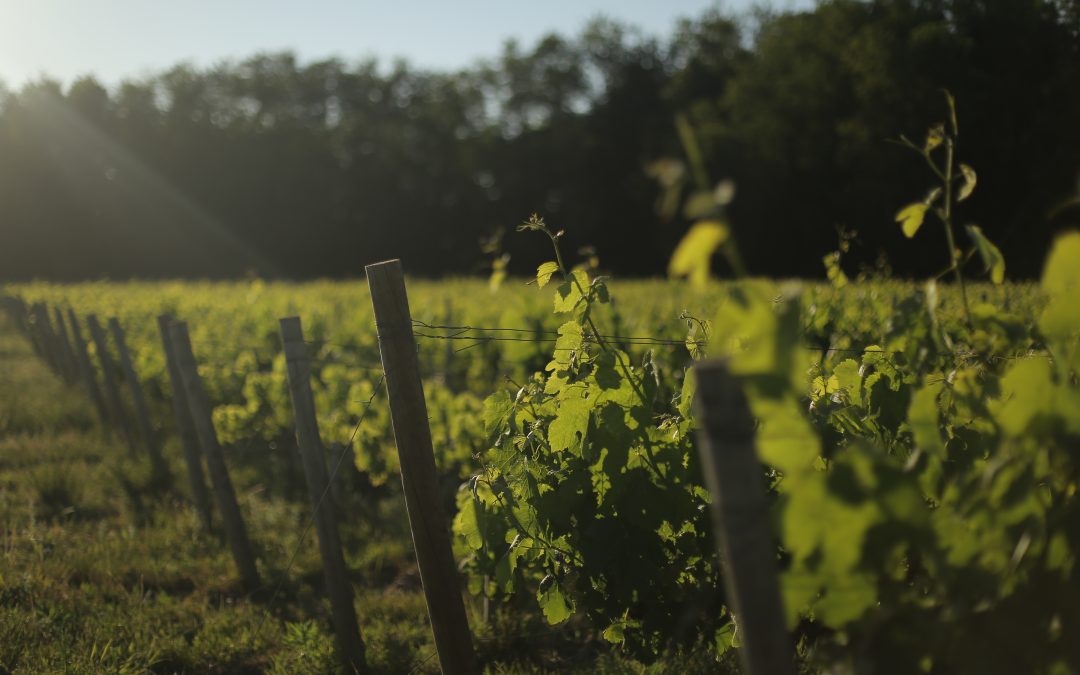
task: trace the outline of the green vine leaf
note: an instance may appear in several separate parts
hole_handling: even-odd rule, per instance
[[[944,452],[944,445],[939,427],[940,417],[938,398],[942,390],[942,384],[940,380],[933,384],[928,384],[917,391],[912,398],[908,415],[908,424],[911,429],[917,448],[936,455]]]
[[[480,523],[483,519],[484,504],[479,500],[470,495],[464,500],[459,500],[459,510],[453,522],[453,530],[464,539],[466,546],[473,551],[480,550],[484,544],[484,534]]]
[[[976,225],[966,225],[967,233],[974,243],[977,251],[984,264],[985,270],[990,273],[991,279],[995,284],[1003,284],[1005,276],[1005,260],[1001,252],[983,233],[980,227]]]
[[[539,288],[542,288],[548,284],[552,276],[560,270],[557,263],[553,261],[549,261],[538,265],[536,277],[537,283]]]
[[[537,596],[537,599],[546,619],[551,626],[564,622],[571,617],[575,609],[575,605],[572,599],[564,593],[558,582],[552,575],[548,575],[541,583]]]
[[[1055,411],[1056,393],[1052,378],[1052,371],[1048,361],[1031,359],[1018,361],[1012,365],[1001,381],[1002,397],[993,408],[998,425],[1009,436],[1018,437],[1029,433],[1032,426],[1042,421],[1051,419]]]
[[[621,622],[616,622],[607,627],[602,633],[602,637],[608,642],[614,644],[622,644],[625,640],[625,625]]]
[[[848,359],[835,366],[830,384],[834,378],[837,389],[844,392],[851,403],[857,405],[862,405],[862,377],[860,364],[852,359]]]
[[[584,335],[581,325],[575,321],[571,321],[562,325],[558,331],[559,336],[554,347],[553,364],[560,366],[565,366],[571,363],[575,354],[584,347]]]
[[[485,400],[481,417],[484,424],[484,431],[489,437],[495,435],[501,431],[514,406],[513,402],[506,391],[498,391],[490,396]]]
[[[703,286],[708,282],[711,256],[730,238],[730,231],[726,224],[715,220],[705,220],[694,224],[679,244],[672,256],[669,266],[669,275],[675,277],[687,277],[694,286]]]
[[[1062,343],[1073,338],[1080,333],[1080,302],[1075,301],[1080,290],[1080,232],[1073,232],[1063,236],[1056,241],[1044,269],[1041,286],[1049,300],[1039,321],[1039,327],[1048,337]]]
[[[920,202],[910,204],[899,211],[895,218],[896,222],[900,223],[904,234],[908,238],[913,238],[922,225],[929,207],[926,203]]]
[[[565,393],[570,394],[562,398],[559,403],[558,415],[550,424],[548,431],[548,440],[553,452],[559,452],[568,450],[580,456],[583,440],[587,432],[590,416],[593,406],[593,401],[583,396],[583,387],[575,386],[567,389]]]
[[[924,153],[929,154],[937,148],[941,146],[945,138],[945,128],[944,124],[938,124],[928,130],[927,136],[924,145]]]
[[[581,290],[588,288],[590,283],[588,273],[580,269],[576,269],[571,274],[572,278],[565,281],[557,287],[553,307],[554,313],[568,313],[575,312],[586,299]]]
[[[963,182],[958,193],[957,201],[960,202],[964,201],[970,197],[974,191],[977,183],[977,174],[971,166],[961,163],[959,166],[963,178]]]

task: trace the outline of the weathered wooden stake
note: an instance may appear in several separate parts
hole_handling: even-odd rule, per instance
[[[285,352],[291,398],[293,405],[297,440],[313,510],[327,591],[331,604],[333,621],[339,652],[347,668],[360,672],[366,671],[365,650],[355,612],[353,591],[348,579],[342,551],[339,532],[330,492],[330,485],[324,458],[324,449],[320,438],[313,395],[310,386],[311,367],[303,339],[301,320],[296,317],[280,319],[280,330]]]
[[[26,309],[24,301],[20,298],[13,296],[4,296],[2,300],[5,309],[14,323],[19,332],[25,336],[27,332],[26,325]]]
[[[16,323],[21,333],[27,334],[28,330],[28,311],[25,301],[20,298],[16,297],[13,301]]]
[[[36,355],[43,360],[49,365],[49,361],[48,356],[45,350],[39,323],[37,308],[38,303],[34,303],[27,308],[27,334]]]
[[[186,322],[174,322],[169,328],[192,422],[200,445],[207,462],[216,502],[223,521],[225,533],[237,568],[247,590],[251,593],[260,587],[260,580],[251,546],[213,424],[210,405],[198,373]]]
[[[57,374],[61,373],[55,338],[52,331],[45,303],[39,302],[33,305],[31,310],[34,321],[34,328],[33,333],[36,337],[35,341],[38,346],[38,353],[45,361],[48,366]]]
[[[349,484],[350,474],[356,471],[355,466],[355,458],[352,450],[352,446],[341,443],[332,443],[325,454],[328,465],[331,469],[337,464],[339,458],[341,458],[340,466],[337,473],[330,478],[331,494],[335,507],[340,511],[344,503],[346,489]]]
[[[186,466],[193,499],[203,530],[207,532],[211,531],[212,520],[210,499],[202,464],[197,435],[194,428],[170,332],[170,326],[173,320],[169,315],[160,315],[157,320],[167,367],[168,376],[172,393],[172,406]]]
[[[724,562],[724,578],[727,597],[737,622],[742,646],[739,650],[746,675],[794,675],[794,649],[785,626],[777,570],[777,549],[772,535],[762,469],[754,444],[754,421],[740,383],[728,371],[724,361],[710,360],[696,364],[697,391],[694,404],[700,427],[698,434],[699,450],[706,486],[712,494],[712,515],[721,557]]]
[[[94,343],[101,370],[111,420],[123,437],[128,447],[130,455],[134,457],[137,453],[131,429],[115,377],[116,367],[108,350],[107,340],[103,330],[95,315],[91,314],[86,318],[91,338]]]
[[[116,317],[111,317],[107,322],[119,356],[120,366],[131,394],[138,429],[145,449],[150,460],[154,476],[160,480],[168,476],[168,469],[163,458],[159,441],[154,431],[144,392],[133,365],[122,327]]]
[[[6,295],[4,296],[0,296],[0,306],[12,321],[17,323],[17,319],[15,298]]]
[[[432,443],[411,318],[401,265],[399,259],[366,266],[387,389],[407,509],[420,572],[442,671],[446,675],[476,672],[475,658],[457,570],[452,553],[448,521],[440,503]]]
[[[89,357],[86,343],[84,339],[76,316],[73,310],[68,308],[68,321],[70,325],[74,351],[84,385],[91,399],[103,427],[107,428],[109,421],[109,416],[106,402],[98,385],[96,375]]]
[[[77,383],[80,378],[78,365],[65,323],[65,320],[62,312],[58,307],[54,307],[54,315],[57,332],[56,336],[60,351],[61,360],[63,364],[64,376],[67,382],[71,384]]]
[[[51,365],[55,373],[62,378],[65,382],[69,382],[69,375],[63,353],[63,349],[58,329],[53,326],[46,303],[42,303],[40,307],[40,321]]]

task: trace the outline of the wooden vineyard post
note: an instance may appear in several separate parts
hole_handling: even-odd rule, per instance
[[[119,322],[114,316],[108,320],[108,326],[119,356],[120,366],[131,394],[136,421],[143,444],[151,462],[154,476],[159,479],[166,478],[168,470],[161,453],[161,449],[157,438],[152,426],[149,411],[143,389],[133,365],[128,348],[123,330]]]
[[[251,593],[260,587],[260,580],[251,546],[212,421],[210,405],[198,373],[186,322],[174,322],[169,327],[176,359],[188,405],[192,423],[207,463],[216,502],[223,521],[226,538],[239,573],[247,590]]]
[[[102,378],[112,421],[122,434],[128,446],[130,454],[134,456],[136,451],[131,431],[115,377],[115,371],[116,367],[109,352],[106,337],[96,316],[92,314],[87,316],[87,323],[91,338],[94,342],[95,348],[102,371]]]
[[[57,331],[56,330],[57,339],[60,349],[60,355],[64,366],[65,378],[69,383],[74,384],[79,380],[79,368],[75,357],[74,352],[65,323],[65,320],[62,312],[58,307],[54,307],[54,314]]]
[[[310,384],[311,367],[303,339],[301,320],[296,317],[288,317],[279,322],[286,360],[290,392],[294,411],[297,443],[303,464],[308,491],[311,499],[327,591],[331,605],[333,621],[339,652],[347,668],[361,673],[366,670],[365,650],[354,607],[354,598],[341,548],[340,537],[332,500],[328,498],[331,486],[324,459],[324,451],[318,428],[315,406]]]
[[[47,357],[44,351],[39,331],[37,330],[36,303],[33,305],[24,305],[24,311],[25,333],[30,342],[34,352],[40,358],[47,361]]]
[[[11,320],[15,323],[16,327],[21,334],[26,335],[26,311],[25,304],[20,298],[12,296],[4,296],[3,300],[3,304]]]
[[[712,495],[712,517],[722,560],[726,593],[737,621],[742,646],[739,650],[746,675],[794,675],[794,650],[785,626],[777,570],[777,550],[772,535],[762,469],[755,447],[753,418],[740,384],[722,361],[710,360],[696,364],[697,391],[694,404],[700,427],[698,434],[699,450],[706,486]]]
[[[51,328],[45,303],[37,302],[32,307],[32,316],[34,320],[34,332],[39,349],[39,353],[53,371],[58,374],[61,372],[54,337]]]
[[[193,499],[203,529],[208,533],[211,529],[211,507],[196,433],[194,429],[170,331],[172,319],[169,315],[160,315],[157,319],[172,395],[172,406],[186,466]]]
[[[101,390],[98,385],[97,380],[77,318],[73,310],[69,308],[67,312],[75,355],[84,384],[96,410],[103,427],[107,427],[109,420],[108,409]]]
[[[391,419],[398,451],[406,505],[421,578],[442,670],[447,675],[476,672],[475,658],[457,570],[453,557],[447,519],[440,503],[432,443],[411,318],[401,264],[398,259],[366,266],[390,406]]]
[[[28,326],[27,322],[28,316],[28,312],[25,301],[17,297],[12,299],[14,315],[20,332],[26,335],[28,330]]]
[[[328,448],[327,461],[336,462],[340,456],[341,460],[337,474],[330,479],[330,493],[335,505],[338,509],[342,507],[347,486],[349,482],[349,473],[355,471],[355,458],[351,444],[339,443],[334,443]]]

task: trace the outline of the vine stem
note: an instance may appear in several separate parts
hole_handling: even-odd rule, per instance
[[[572,282],[577,288],[586,304],[585,319],[597,342],[601,349],[614,355],[616,362],[622,371],[624,376],[630,383],[632,387],[643,403],[647,403],[647,397],[630,373],[629,365],[624,363],[617,351],[612,348],[594,323],[589,308],[590,302],[590,295],[573,274],[565,266],[558,241],[558,235],[545,228],[545,233],[549,236],[555,252],[557,265],[565,280]],[[650,443],[646,440],[645,448],[647,457],[646,462],[659,477],[666,481],[668,478],[658,465]]]
[[[946,142],[946,158],[944,182],[944,202],[942,217],[949,249],[950,260],[960,291],[966,322],[970,328],[972,321],[961,267],[958,263],[961,257],[956,246],[952,223],[953,185],[955,149],[955,139],[950,137]]]

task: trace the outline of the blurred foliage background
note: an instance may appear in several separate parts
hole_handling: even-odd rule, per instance
[[[688,224],[658,216],[659,187],[646,170],[655,160],[683,154],[675,121],[681,114],[695,130],[708,176],[733,180],[738,190],[729,211],[748,269],[772,276],[821,276],[821,256],[837,247],[837,228],[856,233],[844,266],[925,276],[942,265],[920,242],[906,241],[893,222],[895,206],[927,186],[924,166],[887,140],[904,132],[915,139],[941,112],[939,87],[954,92],[964,124],[961,156],[979,169],[981,189],[958,217],[978,224],[1005,251],[1013,278],[1036,275],[1053,234],[1078,222],[1080,161],[1080,0],[823,0],[813,11],[730,15],[715,11],[682,21],[675,33],[659,40],[620,23],[598,19],[573,36],[550,35],[529,46],[508,41],[501,55],[457,72],[420,71],[403,62],[301,62],[290,53],[261,54],[207,69],[182,66],[109,89],[88,77],[65,88],[45,78],[14,92],[0,85],[0,278],[234,277],[246,274],[299,278],[356,276],[372,260],[400,256],[413,275],[469,274],[489,267],[492,252],[510,253],[510,272],[532,271],[538,259],[528,238],[507,237],[492,246],[491,235],[536,211],[567,232],[567,250],[600,243],[601,265],[623,276],[660,274]]]

